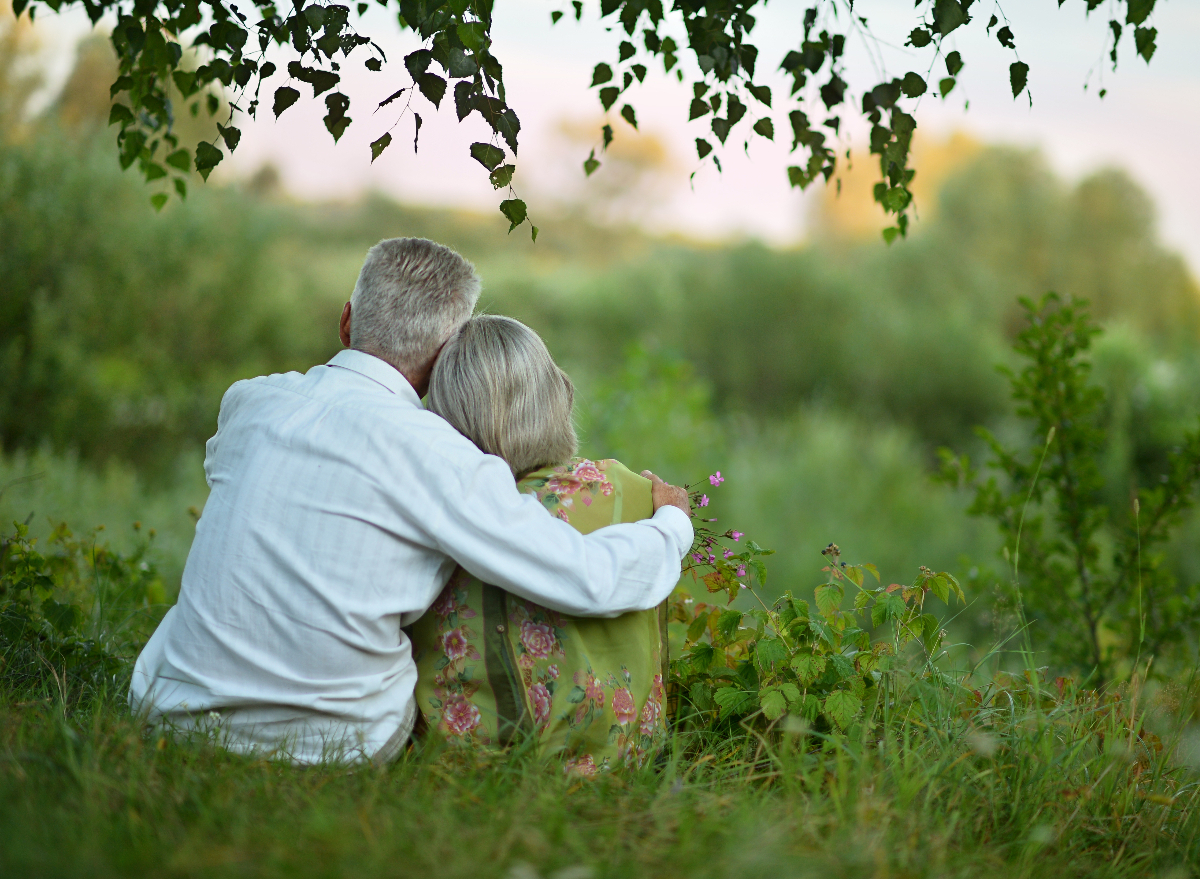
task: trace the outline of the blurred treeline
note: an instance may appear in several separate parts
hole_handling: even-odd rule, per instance
[[[815,239],[803,249],[776,250],[751,242],[703,245],[565,218],[544,225],[537,244],[506,234],[502,218],[402,206],[379,196],[335,205],[290,202],[270,169],[220,185],[193,183],[188,200],[153,212],[145,183],[119,170],[108,121],[108,57],[102,41],[86,42],[63,92],[36,115],[28,111],[34,85],[20,65],[19,33],[10,27],[0,48],[0,388],[0,515],[65,517],[80,528],[105,522],[114,529],[161,510],[166,572],[177,577],[191,532],[186,507],[204,504],[197,456],[214,429],[221,394],[237,378],[320,363],[337,351],[336,321],[367,247],[382,237],[419,234],[450,244],[477,263],[485,282],[484,308],[513,315],[535,327],[579,383],[584,450],[692,481],[720,468],[728,478],[713,501],[723,521],[778,549],[770,585],[807,589],[824,543],[836,540],[851,561],[874,561],[892,580],[911,579],[917,563],[959,571],[980,600],[970,617],[983,624],[997,545],[989,525],[964,518],[965,498],[928,480],[939,445],[977,452],[976,424],[1013,438],[1019,432],[997,364],[1009,362],[1020,297],[1051,290],[1091,300],[1107,332],[1096,345],[1096,376],[1109,390],[1108,502],[1128,503],[1128,488],[1155,479],[1164,456],[1200,410],[1200,293],[1182,261],[1159,244],[1149,198],[1121,171],[1103,171],[1075,184],[1057,178],[1036,151],[981,148],[944,179],[911,240],[890,247],[839,232],[834,206],[814,220]],[[1171,559],[1183,577],[1200,578],[1199,526],[1190,522]]]

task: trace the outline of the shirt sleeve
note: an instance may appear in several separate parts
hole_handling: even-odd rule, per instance
[[[455,462],[459,474],[445,474],[438,517],[428,523],[429,533],[442,551],[476,577],[557,611],[578,616],[614,617],[623,613],[655,607],[667,597],[679,580],[682,560],[691,545],[694,533],[689,516],[677,508],[664,506],[651,518],[636,523],[612,525],[586,535],[550,515],[535,497],[519,493],[507,465],[501,459],[480,453],[472,447],[474,458]]]

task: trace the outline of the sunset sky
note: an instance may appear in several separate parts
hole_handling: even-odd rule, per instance
[[[1011,56],[974,21],[951,39],[968,63],[947,101],[926,94],[916,112],[922,133],[936,140],[959,130],[986,142],[1041,147],[1055,168],[1072,180],[1106,164],[1124,168],[1150,192],[1159,206],[1163,239],[1186,254],[1194,270],[1200,270],[1200,76],[1200,0],[1160,0],[1151,22],[1158,30],[1158,51],[1149,67],[1133,53],[1132,34],[1126,34],[1120,68],[1113,74],[1106,57],[1107,4],[1087,18],[1083,0],[1011,0],[1004,5],[1022,59],[1031,65],[1032,108],[1024,95],[1013,101],[1006,76]],[[374,187],[406,201],[494,210],[497,200],[482,168],[467,156],[470,142],[488,137],[477,117],[459,125],[448,100],[439,113],[420,97],[412,105],[424,118],[419,153],[412,153],[412,117],[399,120],[391,148],[372,166],[368,144],[398,121],[389,108],[371,114],[379,100],[409,82],[401,56],[417,46],[413,34],[401,34],[391,15],[373,5],[369,24],[392,63],[376,74],[350,63],[341,89],[351,96],[353,124],[336,147],[320,122],[324,106],[305,97],[277,122],[265,111],[256,122],[243,119],[244,136],[230,170],[248,174],[267,161],[277,165],[289,190],[300,197],[348,197]],[[589,186],[603,187],[604,168],[585,184],[578,171],[587,147],[561,137],[562,123],[600,124],[600,106],[590,83],[592,66],[599,60],[614,61],[622,33],[605,33],[595,4],[587,4],[581,24],[569,14],[552,27],[549,12],[570,7],[555,0],[501,0],[496,4],[494,53],[504,62],[508,99],[523,120],[518,185],[534,216],[565,189],[585,197]],[[724,174],[696,160],[692,140],[707,133],[704,121],[686,122],[691,77],[681,85],[659,68],[627,96],[637,109],[642,129],[665,144],[670,159],[640,218],[650,229],[711,237],[746,234],[784,245],[805,238],[813,195],[787,189],[787,142],[753,141],[747,156],[733,138],[722,154]],[[805,2],[770,0],[753,35],[760,49],[759,80],[774,87],[776,131],[786,128],[783,79],[770,73],[787,50],[798,44]],[[880,41],[888,75],[923,69],[928,59],[898,47],[914,24],[911,3],[859,0],[854,11],[867,17]],[[70,46],[88,27],[78,11],[41,23],[47,55],[60,77],[69,65]],[[873,85],[879,77],[863,43],[852,38],[848,47],[848,75],[852,88]],[[866,128],[851,123],[846,146],[861,147]],[[631,133],[628,125],[613,114],[618,139]],[[978,3],[977,19],[991,14],[991,4]],[[684,57],[685,77],[696,72]]]

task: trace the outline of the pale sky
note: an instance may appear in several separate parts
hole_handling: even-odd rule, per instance
[[[1159,208],[1163,238],[1200,273],[1200,14],[1200,0],[1160,0],[1150,23],[1158,29],[1158,50],[1149,66],[1134,54],[1131,33],[1125,34],[1121,65],[1114,75],[1104,54],[1108,3],[1087,17],[1083,0],[1008,0],[1003,5],[1022,59],[1031,66],[1032,108],[1025,96],[1013,102],[1006,73],[1011,56],[974,21],[952,37],[968,63],[946,102],[927,94],[916,111],[921,131],[940,137],[959,129],[987,142],[1041,147],[1057,170],[1073,180],[1103,165],[1123,167],[1151,193]],[[337,146],[322,126],[323,104],[306,95],[277,122],[266,109],[255,122],[242,120],[243,139],[231,166],[245,174],[268,160],[280,168],[287,188],[300,197],[341,198],[376,188],[407,202],[494,210],[498,200],[483,169],[467,155],[470,142],[490,138],[477,116],[458,124],[448,95],[440,113],[420,97],[412,105],[424,118],[419,152],[413,155],[411,116],[395,127],[392,147],[372,166],[368,145],[397,120],[387,108],[371,114],[378,101],[409,82],[401,58],[417,46],[413,33],[401,34],[392,15],[373,5],[373,34],[393,62],[376,75],[350,62],[340,88],[352,98],[352,124]],[[774,87],[777,143],[755,139],[747,156],[733,138],[722,154],[723,174],[695,159],[693,139],[708,134],[704,121],[686,122],[694,63],[682,55],[687,82],[680,84],[657,69],[622,99],[635,104],[642,128],[665,142],[676,159],[672,178],[645,215],[651,228],[706,237],[750,234],[781,245],[803,240],[810,198],[786,186],[786,89],[781,78],[769,75],[787,50],[799,44],[805,1],[769,0],[752,35],[759,47],[760,80]],[[571,6],[551,0],[498,0],[495,13],[494,52],[504,64],[508,98],[523,122],[519,168],[521,192],[535,218],[558,188],[586,186],[574,175],[585,155],[565,152],[556,131],[561,120],[598,121],[601,107],[589,81],[596,61],[614,61],[623,32],[606,33],[598,23],[598,4],[588,3],[582,24],[569,14],[553,27],[548,13]],[[894,0],[857,0],[854,12],[867,17],[877,38],[900,45],[914,24],[911,4]],[[69,44],[87,29],[87,20],[77,12],[45,21],[46,43],[62,69],[69,62]],[[879,81],[863,43],[850,39],[847,65],[852,89]],[[886,46],[882,51],[889,76],[925,67],[928,56]],[[980,0],[975,16],[987,19],[997,4]],[[852,124],[849,135],[858,144],[866,128]],[[618,139],[629,128],[613,113]],[[945,75],[940,61],[933,76]]]

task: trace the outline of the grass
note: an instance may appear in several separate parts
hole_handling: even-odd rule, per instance
[[[982,705],[964,712],[940,691],[912,679],[906,685],[903,714],[893,713],[870,742],[739,730],[680,733],[658,767],[589,780],[565,777],[559,767],[525,752],[480,758],[416,746],[392,766],[302,768],[229,754],[201,737],[182,742],[145,727],[124,708],[122,686],[75,690],[48,672],[39,689],[5,693],[0,713],[0,876],[307,876],[360,875],[582,879],[586,877],[867,876],[1185,876],[1197,863],[1200,826],[1194,806],[1200,787],[1147,725],[1168,736],[1190,695],[1169,689],[1148,704],[1138,687],[1104,699],[1069,691],[1061,701],[1016,680],[987,692]]]

